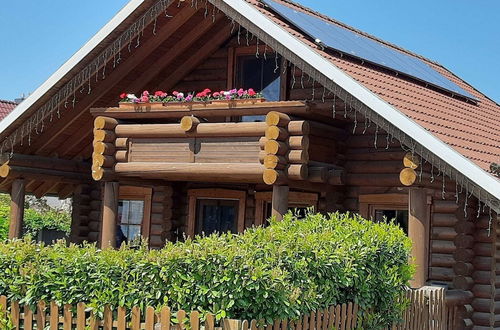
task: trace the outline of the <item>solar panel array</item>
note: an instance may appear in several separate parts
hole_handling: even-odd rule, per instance
[[[360,34],[312,15],[294,9],[271,0],[261,0],[267,5],[291,24],[310,37],[315,40],[319,39],[324,46],[363,60],[395,71],[417,79],[441,89],[457,94],[461,95],[469,99],[475,100],[475,97],[436,71],[426,63],[419,59],[391,48]]]

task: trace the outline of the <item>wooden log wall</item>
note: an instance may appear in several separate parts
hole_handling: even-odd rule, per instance
[[[172,198],[173,192],[173,188],[170,185],[158,186],[153,187],[151,214],[151,226],[149,240],[150,248],[159,248],[163,247],[166,241],[172,240],[172,222],[173,202]]]
[[[99,237],[100,229],[101,201],[101,192],[100,185],[96,183],[81,184],[75,191],[73,195],[72,206],[72,221],[70,237],[70,242],[75,243],[81,243],[84,241],[93,242],[97,242]]]

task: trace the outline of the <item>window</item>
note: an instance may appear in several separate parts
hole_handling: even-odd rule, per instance
[[[246,199],[246,192],[226,189],[192,189],[188,191],[189,200],[188,227],[188,235],[192,237],[196,234],[206,233],[207,235],[216,232],[230,232],[235,233],[244,231],[244,223]]]
[[[124,186],[120,186],[119,194],[118,211],[116,242],[118,247],[124,242],[136,242],[142,238],[149,238],[150,226],[150,221],[151,199],[152,189],[150,188]]]
[[[364,218],[371,219],[375,221],[389,221],[394,220],[408,236],[413,242],[412,253],[417,269],[414,278],[411,282],[412,287],[420,287],[424,285],[428,277],[429,226],[430,206],[432,201],[430,196],[426,196],[425,190],[413,189],[407,194],[386,194],[364,195],[359,195],[359,212]],[[410,208],[410,202],[414,204]]]
[[[234,60],[234,76],[227,79],[235,83],[232,85],[237,88],[241,88],[245,89],[252,88],[256,91],[262,93],[264,98],[268,101],[279,101],[281,98],[282,82],[281,57],[277,56],[273,53],[267,53],[266,58],[262,55],[265,49],[260,49],[261,55],[258,57],[255,56],[255,47],[247,48],[235,48]],[[240,120],[249,122],[256,121],[264,121],[266,116],[243,116]]]
[[[317,208],[318,198],[318,194],[314,193],[294,192],[289,192],[289,209],[293,210],[293,212],[296,212],[299,218],[305,217],[308,208],[312,207]],[[272,206],[272,192],[257,192],[255,196],[256,201],[255,216],[255,225],[263,225],[267,224],[267,219],[271,218]]]

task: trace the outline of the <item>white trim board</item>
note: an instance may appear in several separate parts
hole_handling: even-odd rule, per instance
[[[491,175],[415,122],[355,80],[321,55],[260,12],[252,5],[243,0],[220,0],[230,7],[240,15],[247,19],[290,51],[345,90],[362,103],[377,113],[386,120],[433,153],[448,163],[448,165],[482,188],[500,202],[500,181]]]

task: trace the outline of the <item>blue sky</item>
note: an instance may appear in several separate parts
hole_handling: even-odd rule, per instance
[[[500,0],[426,0],[412,1],[390,0],[299,0],[302,4],[364,31],[432,59],[442,64],[494,100],[500,103],[500,7]],[[24,93],[32,92],[104,25],[118,10],[126,4],[128,0],[88,0],[84,1],[64,0],[32,1],[1,1],[0,16],[1,45],[0,50],[0,99],[14,99]]]

